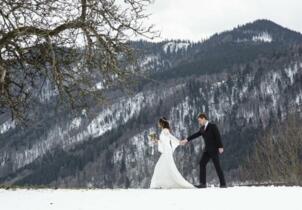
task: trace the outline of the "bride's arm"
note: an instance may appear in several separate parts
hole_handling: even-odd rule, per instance
[[[180,144],[180,140],[178,139],[173,135],[169,132],[169,136],[171,140],[174,144],[179,145]]]
[[[157,141],[158,147],[158,151],[161,153],[165,152],[164,151],[163,145],[161,141],[159,140]]]
[[[169,130],[164,130],[164,132],[163,130],[164,134],[168,137],[166,138],[170,140],[172,145],[173,145],[173,148],[176,148],[179,144],[180,146],[180,140],[178,140],[174,135],[173,136]]]
[[[163,152],[163,148],[162,141],[157,139],[153,141],[158,144],[158,150],[161,154]]]
[[[172,150],[174,151],[180,144],[180,140],[179,140],[173,135],[169,132],[169,137],[171,144]]]

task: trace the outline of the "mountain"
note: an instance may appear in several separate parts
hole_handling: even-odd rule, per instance
[[[209,42],[217,42],[221,43],[230,42],[255,42],[253,43],[265,42],[269,43],[274,42],[286,44],[296,44],[301,42],[301,33],[297,32],[291,30],[281,26],[269,20],[261,19],[263,20],[257,20],[251,23],[248,23],[242,26],[239,26],[230,31],[223,32],[219,34],[212,36]]]
[[[159,156],[156,146],[151,143],[147,137],[150,132],[159,132],[156,123],[159,117],[165,116],[171,121],[173,133],[181,139],[197,129],[196,115],[202,111],[207,112],[211,120],[218,124],[226,151],[222,158],[222,165],[227,175],[227,182],[238,182],[238,168],[247,156],[260,136],[273,124],[278,121],[286,120],[288,114],[301,112],[302,96],[302,35],[267,20],[259,20],[216,35],[197,43],[184,40],[168,40],[157,43],[139,41],[129,43],[137,50],[138,64],[142,73],[139,77],[140,81],[131,95],[115,93],[105,106],[98,106],[92,103],[89,108],[79,113],[65,108],[55,109],[56,95],[50,85],[46,85],[42,95],[36,97],[36,103],[31,112],[34,119],[26,128],[16,125],[4,114],[0,122],[0,183],[7,185],[29,185],[65,187],[129,187],[140,188],[148,187],[155,164]],[[192,144],[176,149],[175,156],[178,168],[189,181],[198,183],[198,162],[203,145],[203,141],[195,140]],[[211,166],[208,179],[213,183],[217,182]]]
[[[204,74],[219,73],[230,69],[233,65],[250,62],[261,56],[269,56],[275,53],[280,52],[292,45],[301,43],[301,33],[292,31],[267,20],[256,20],[258,21],[241,26],[239,26],[230,31],[223,32],[219,34],[215,34],[207,40],[188,47],[188,53],[179,56],[178,60],[182,62],[178,65],[169,69],[170,70],[163,73],[159,73],[154,76],[157,79],[167,79],[172,77],[184,77]]]

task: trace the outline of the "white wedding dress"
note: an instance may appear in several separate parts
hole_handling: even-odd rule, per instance
[[[174,162],[173,153],[176,148],[179,144],[179,140],[172,135],[168,129],[163,129],[160,135],[158,145],[158,149],[161,154],[160,158],[156,164],[153,175],[151,181],[150,188],[162,188],[166,189],[175,188],[196,188],[192,184],[185,180],[178,170]]]

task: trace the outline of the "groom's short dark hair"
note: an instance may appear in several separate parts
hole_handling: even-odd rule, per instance
[[[208,118],[206,114],[204,113],[199,113],[198,116],[198,118],[204,119],[208,120]]]

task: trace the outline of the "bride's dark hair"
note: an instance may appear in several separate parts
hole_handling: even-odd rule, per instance
[[[161,117],[159,120],[159,124],[160,124],[162,128],[166,128],[170,130],[170,126],[169,122],[165,117]]]

